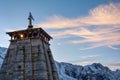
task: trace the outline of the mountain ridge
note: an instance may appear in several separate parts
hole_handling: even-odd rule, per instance
[[[71,63],[66,63],[62,62],[60,63],[56,62],[57,66],[56,64],[57,67],[60,79],[61,80],[120,80],[120,70],[113,71],[111,70],[107,67],[102,65],[103,64],[98,63],[94,63],[90,65],[83,66],[70,64]]]

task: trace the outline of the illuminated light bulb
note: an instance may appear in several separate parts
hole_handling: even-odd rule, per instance
[[[22,39],[24,37],[22,33],[20,36]]]
[[[12,41],[13,40],[16,38],[12,37]]]

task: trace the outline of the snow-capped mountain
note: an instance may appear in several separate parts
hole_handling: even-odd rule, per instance
[[[112,71],[107,67],[104,66],[99,63],[94,63],[91,65],[82,66],[78,65],[73,65],[68,63],[60,62],[62,63],[56,62],[56,65],[58,72],[60,80],[120,80],[120,70]],[[0,47],[0,67],[1,65],[1,64],[6,53],[7,49],[7,48]]]
[[[3,58],[7,50],[7,48],[1,47],[0,48],[0,56],[3,56]]]
[[[1,47],[0,48],[0,66],[1,66],[3,59],[7,50],[7,48]]]
[[[91,65],[82,66],[69,64],[70,63],[65,63],[61,62],[61,63],[56,62],[57,66],[56,64],[57,67],[60,79],[61,80],[120,80],[120,70],[112,71],[107,67],[104,66],[99,63],[94,63]]]

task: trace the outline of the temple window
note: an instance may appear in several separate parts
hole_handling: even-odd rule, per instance
[[[28,37],[32,37],[32,32],[29,32],[28,35]]]
[[[33,34],[33,37],[37,37],[38,35],[39,34],[35,31]]]

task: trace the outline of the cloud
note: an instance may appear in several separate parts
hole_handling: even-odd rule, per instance
[[[85,66],[89,64],[89,65],[94,63],[98,63],[100,62],[90,61],[81,61],[83,62],[79,62],[75,64]]]
[[[60,46],[61,44],[62,43],[58,43],[56,44]]]
[[[40,26],[44,26],[44,28],[51,29],[63,29],[61,30],[52,32],[51,35],[56,38],[60,38],[77,37],[81,38],[78,40],[70,40],[69,43],[74,44],[79,44],[90,43],[89,47],[87,47],[80,50],[82,50],[91,49],[99,47],[107,47],[113,49],[119,49],[113,46],[120,45],[120,12],[120,3],[110,3],[108,4],[101,5],[95,8],[90,10],[88,15],[84,16],[82,16],[75,18],[69,18],[61,16],[57,16],[57,15],[47,18],[47,21],[42,23],[38,24],[38,28],[40,24]]]
[[[93,58],[100,57],[100,55],[86,55],[84,56],[80,56],[80,58],[84,59]]]
[[[57,15],[47,18],[47,21],[39,24],[38,26],[44,26],[44,28],[59,28],[74,27],[82,26],[97,25],[113,25],[120,24],[120,19],[119,21],[120,17],[120,3],[112,3],[105,5],[101,5],[95,8],[90,10],[88,15],[83,17],[73,18],[68,18],[61,16],[57,16]]]
[[[120,63],[112,63],[108,65],[112,66],[119,66],[120,68]]]
[[[85,62],[81,62],[80,65],[84,66],[89,64],[93,64],[92,63],[91,61],[83,61]]]

